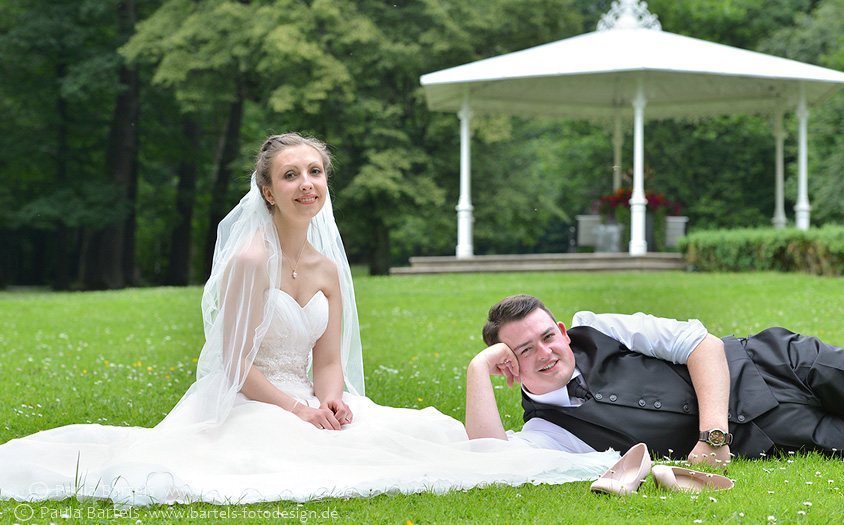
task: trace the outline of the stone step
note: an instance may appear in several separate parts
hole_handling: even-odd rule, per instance
[[[395,275],[411,275],[445,273],[504,272],[541,272],[545,271],[570,272],[640,272],[663,271],[681,271],[686,269],[686,264],[681,254],[672,252],[655,252],[633,257],[628,254],[612,253],[537,254],[476,256],[468,258],[458,258],[454,256],[416,257],[410,258],[410,267],[391,267],[390,274]]]

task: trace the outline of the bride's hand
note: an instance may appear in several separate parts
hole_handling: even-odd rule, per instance
[[[325,429],[340,430],[341,426],[333,411],[329,408],[325,406],[320,406],[320,408],[312,408],[303,404],[297,404],[291,412],[302,420],[310,423],[320,429]]]
[[[332,400],[328,400],[320,406],[330,409],[341,425],[345,425],[351,423],[353,419],[353,415],[351,410],[347,404],[341,399],[336,399]]]

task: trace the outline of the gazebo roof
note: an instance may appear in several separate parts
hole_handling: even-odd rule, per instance
[[[428,74],[421,77],[429,107],[434,110],[459,111],[466,96],[474,113],[540,114],[589,119],[602,119],[619,115],[632,116],[631,100],[636,96],[637,83],[641,77],[647,102],[646,118],[693,117],[740,113],[768,113],[779,105],[796,104],[802,84],[807,104],[814,105],[844,86],[844,72],[692,38],[655,29],[628,26],[602,30]]]

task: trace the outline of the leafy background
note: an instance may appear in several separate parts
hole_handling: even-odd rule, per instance
[[[338,218],[351,259],[379,275],[412,256],[454,253],[459,155],[458,124],[455,115],[428,111],[418,79],[422,74],[592,31],[611,3],[607,0],[212,0],[8,0],[0,4],[0,229],[4,244],[0,259],[0,285],[49,285],[57,289],[117,288],[134,285],[202,283],[208,270],[216,223],[246,190],[253,157],[267,133],[296,130],[314,134],[331,144],[337,160],[333,184]],[[473,160],[476,253],[552,252],[567,249],[573,218],[611,190],[611,131],[602,126],[554,119],[492,116],[474,119]],[[646,145],[647,188],[681,203],[693,229],[769,226],[773,210],[774,143],[770,116],[739,115],[702,121],[649,121]],[[840,70],[844,69],[844,0],[652,0],[647,4],[667,31],[800,60]],[[842,222],[844,94],[813,108],[810,120],[810,194],[814,224]],[[795,121],[786,116],[787,211],[795,199]],[[632,159],[629,135],[623,158]]]

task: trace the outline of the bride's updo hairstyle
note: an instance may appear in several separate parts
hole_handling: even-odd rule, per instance
[[[308,137],[292,132],[268,137],[263,144],[257,158],[255,171],[257,186],[262,189],[272,184],[271,171],[273,160],[277,154],[286,148],[295,146],[308,145],[317,151],[321,158],[326,175],[331,174],[332,160],[327,144],[313,137]],[[268,209],[272,211],[273,207],[266,199],[262,190],[261,194]]]

